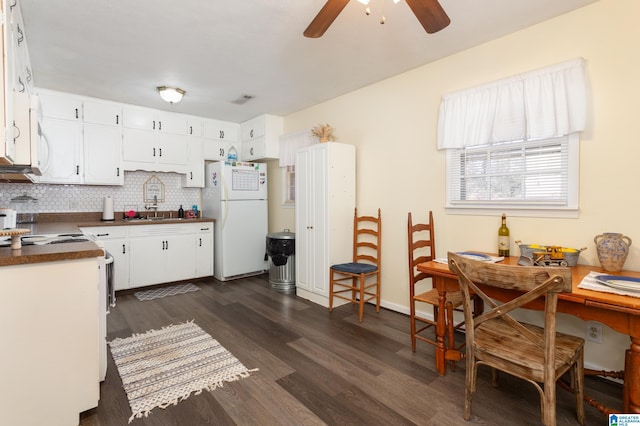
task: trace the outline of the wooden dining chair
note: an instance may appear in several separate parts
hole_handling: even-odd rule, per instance
[[[477,366],[486,365],[497,371],[503,371],[533,384],[540,394],[542,423],[548,426],[556,425],[556,383],[565,372],[569,371],[577,407],[577,419],[580,425],[585,425],[584,396],[584,339],[556,332],[556,318],[558,294],[564,291],[571,291],[572,281],[570,268],[560,267],[532,267],[504,265],[468,259],[450,252],[448,256],[449,268],[457,274],[463,297],[463,305],[466,324],[466,376],[464,418],[470,420],[472,396],[476,389]],[[511,316],[514,310],[543,297],[545,303],[543,327],[520,323]],[[513,290],[514,299],[499,305],[482,290],[489,292],[491,287]],[[491,309],[476,317],[472,315],[470,295],[471,290]]]
[[[333,265],[330,268],[330,281],[329,310],[332,311],[334,298],[342,299],[359,304],[359,322],[363,321],[364,305],[368,300],[376,299],[376,312],[380,311],[380,280],[381,244],[381,216],[379,208],[377,217],[371,216],[358,216],[356,207],[354,213],[353,236],[353,253],[352,262]]]
[[[416,285],[429,278],[433,279],[432,275],[417,270],[417,264],[434,260],[436,256],[434,232],[434,224],[432,212],[429,210],[428,223],[421,223],[413,224],[412,213],[408,212],[408,248],[409,270],[410,312],[410,330],[412,351],[416,353],[416,344],[418,340],[437,346],[437,342],[435,338],[435,330],[437,326],[439,299],[438,291],[432,286],[425,291],[421,291],[416,294]],[[455,346],[455,330],[463,325],[463,321],[457,324],[454,323],[453,311],[461,308],[463,302],[461,292],[447,292],[445,304],[446,310],[445,321],[446,319],[447,340],[446,345],[449,350],[461,349],[462,345]],[[433,320],[417,313],[417,307],[428,305],[432,308]],[[451,370],[455,372],[455,361],[450,361]],[[428,330],[433,331],[433,337],[425,332]]]

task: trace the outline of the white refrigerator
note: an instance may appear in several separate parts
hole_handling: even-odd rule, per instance
[[[263,273],[268,270],[268,262],[266,256],[266,236],[268,232],[267,177],[267,169],[265,163],[227,162],[221,161],[207,164],[205,168],[205,187],[202,191],[202,216],[214,218],[214,278],[224,281]]]

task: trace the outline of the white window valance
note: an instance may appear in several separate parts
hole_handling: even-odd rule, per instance
[[[293,133],[286,134],[281,136],[280,138],[279,167],[295,166],[295,155],[298,150],[313,144],[318,143],[318,138],[311,135],[311,128],[305,130]]]
[[[584,130],[586,117],[586,84],[584,59],[580,58],[522,74],[495,82],[446,95],[443,98],[440,107],[438,129],[438,149],[461,148],[498,142],[547,138],[565,135]]]

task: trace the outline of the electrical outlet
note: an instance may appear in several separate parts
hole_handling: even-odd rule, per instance
[[[594,321],[587,321],[586,324],[585,340],[597,343],[602,343],[602,333],[603,331],[601,323]]]

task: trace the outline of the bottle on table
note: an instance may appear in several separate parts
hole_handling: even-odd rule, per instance
[[[498,255],[501,256],[508,257],[510,254],[510,232],[507,226],[506,221],[506,214],[502,214],[502,222],[500,227],[498,231]]]

